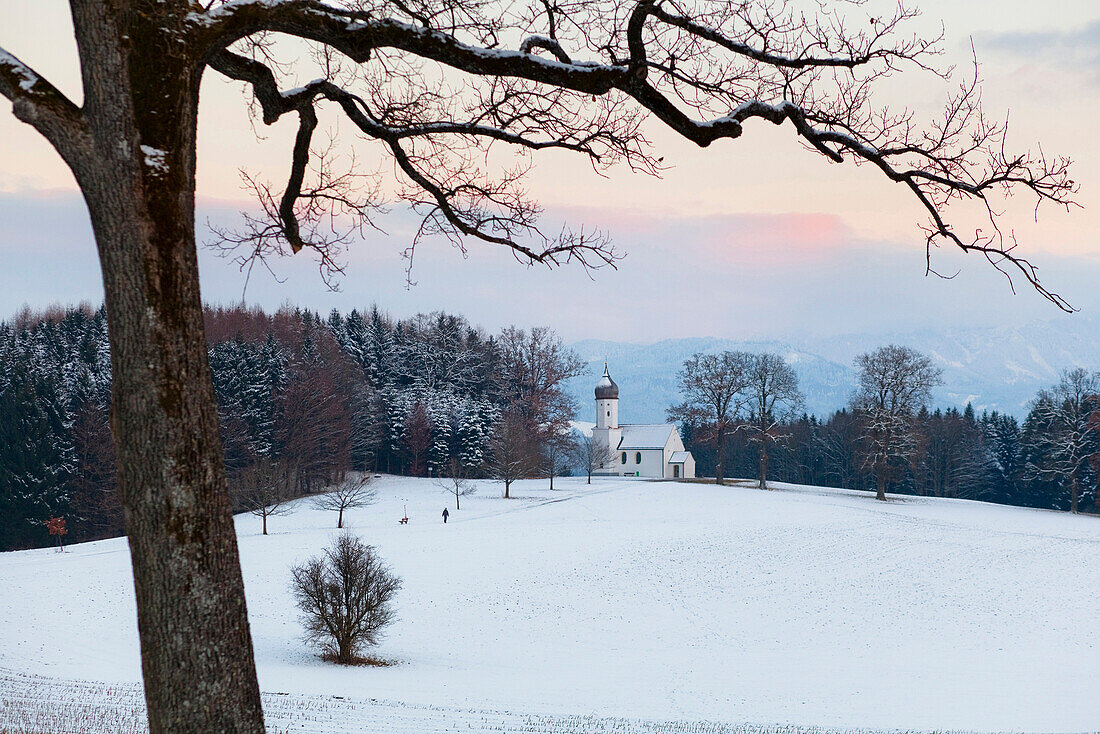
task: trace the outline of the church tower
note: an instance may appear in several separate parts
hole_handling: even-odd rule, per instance
[[[601,455],[608,458],[606,467],[602,462],[598,473],[613,472],[617,473],[611,453],[616,451],[622,438],[622,434],[618,420],[618,387],[611,378],[605,362],[605,372],[595,388],[595,394],[597,418],[596,425],[592,432],[593,440],[600,448]]]
[[[596,427],[600,429],[618,428],[618,386],[610,377],[606,362],[605,371],[595,390],[595,395],[597,411],[597,418]]]

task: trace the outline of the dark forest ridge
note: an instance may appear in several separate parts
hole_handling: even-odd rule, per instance
[[[752,352],[774,352],[791,361],[807,394],[806,412],[780,421],[780,444],[771,462],[775,480],[866,490],[874,479],[861,457],[861,420],[859,412],[820,410],[824,391],[832,405],[847,406],[854,392],[853,368],[771,342],[740,343],[698,339],[639,347],[583,343],[603,353],[577,355],[548,328],[508,329],[489,335],[460,317],[436,312],[398,321],[379,311],[321,314],[289,307],[274,313],[232,307],[205,310],[208,351],[233,502],[238,510],[250,509],[248,488],[259,475],[285,475],[291,495],[311,494],[352,470],[439,477],[461,475],[510,481],[581,473],[583,442],[568,429],[573,419],[593,420],[592,376],[585,374],[585,358],[608,359],[617,378],[629,391],[624,423],[665,422],[665,411],[680,401],[677,378],[690,351],[717,351],[732,345]],[[0,326],[0,435],[6,436],[0,476],[0,549],[51,544],[43,523],[51,517],[66,517],[72,542],[122,534],[114,449],[108,426],[112,381],[106,319],[102,310],[57,308],[43,314],[23,314]],[[1025,420],[978,409],[913,410],[922,440],[895,468],[889,492],[967,498],[1054,509],[1071,509],[1074,497],[1058,455],[1063,428],[1057,399],[1024,411]],[[1092,510],[1100,461],[1100,415],[1090,424],[1096,399],[1095,374],[1086,371],[1073,473],[1082,510]],[[698,475],[715,476],[717,449],[705,419],[679,420],[685,447],[696,458]],[[737,429],[724,441],[729,476],[754,476],[757,449]],[[1041,386],[1057,386],[1064,376],[1057,375]],[[750,416],[742,409],[734,419],[744,423]]]

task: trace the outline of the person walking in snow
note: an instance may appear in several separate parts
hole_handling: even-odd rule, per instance
[[[447,508],[444,508],[442,515],[444,524],[446,524],[449,516],[449,512]]]

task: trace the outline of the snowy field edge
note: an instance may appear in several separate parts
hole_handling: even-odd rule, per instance
[[[443,734],[453,732],[491,732],[538,734],[918,734],[912,730],[890,729],[833,728],[794,725],[634,719],[594,715],[548,715],[486,709],[463,709],[375,699],[358,699],[341,696],[306,696],[290,693],[262,692],[267,729],[274,734],[321,734],[351,730],[365,734]],[[108,684],[31,676],[0,670],[0,734],[143,734],[148,731],[141,685],[137,684]],[[980,734],[974,732],[944,731],[936,734]]]

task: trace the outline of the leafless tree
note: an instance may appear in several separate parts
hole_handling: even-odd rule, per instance
[[[461,510],[460,501],[461,497],[473,495],[477,490],[477,485],[469,478],[469,467],[463,464],[460,457],[452,455],[447,462],[447,476],[439,480],[439,484],[443,487],[444,491],[453,496],[456,503],[456,510]]]
[[[803,405],[803,397],[799,389],[797,374],[779,355],[768,353],[751,355],[748,364],[744,406],[749,414],[749,420],[743,425],[748,434],[749,440],[757,445],[759,454],[758,479],[760,489],[767,489],[767,476],[769,461],[769,447],[784,439],[779,427],[789,422]]]
[[[575,442],[572,454],[574,461],[585,471],[587,478],[587,483],[591,484],[592,475],[597,470],[610,466],[615,457],[611,448],[604,444],[594,439],[591,433],[583,433]]]
[[[402,584],[379,557],[372,546],[363,544],[357,537],[345,532],[320,556],[292,569],[292,592],[301,611],[307,639],[319,645],[338,663],[355,664],[357,651],[365,644],[376,645],[384,628],[396,619],[392,601]]]
[[[1042,390],[1033,405],[1032,418],[1044,426],[1045,430],[1037,431],[1035,437],[1037,454],[1043,458],[1040,462],[1029,461],[1024,470],[1025,478],[1059,482],[1068,489],[1071,513],[1079,512],[1079,500],[1082,493],[1082,478],[1088,468],[1090,459],[1098,452],[1097,444],[1100,439],[1100,423],[1095,416],[1100,409],[1100,372],[1093,372],[1079,367],[1064,371],[1060,383],[1049,390]]]
[[[253,464],[237,473],[235,484],[235,493],[238,506],[262,519],[262,534],[267,535],[267,522],[269,517],[285,515],[290,513],[292,508],[288,504],[294,497],[294,489],[297,481],[294,471],[284,462],[266,457],[261,457]]]
[[[343,529],[343,516],[345,511],[366,506],[375,502],[377,494],[376,488],[371,485],[371,479],[369,474],[349,474],[328,492],[317,496],[313,500],[313,504],[317,509],[338,512],[338,528]]]
[[[538,468],[540,461],[538,444],[534,437],[531,422],[513,413],[505,413],[499,422],[490,443],[490,473],[492,477],[504,483],[504,498],[510,498],[510,487],[515,480],[532,476]]]
[[[857,357],[855,365],[859,371],[857,391],[853,399],[853,406],[865,418],[861,437],[866,464],[874,472],[877,483],[877,499],[886,501],[885,487],[894,463],[899,460],[912,462],[917,449],[918,436],[914,423],[915,413],[930,401],[932,389],[941,383],[942,370],[934,366],[929,358],[908,347],[889,345]]]
[[[549,490],[554,490],[554,477],[563,475],[570,467],[570,461],[575,452],[576,440],[572,429],[568,428],[560,433],[545,436],[542,445],[542,467],[549,480]]]
[[[749,372],[752,362],[752,355],[746,353],[726,351],[719,354],[707,354],[697,353],[687,360],[679,374],[680,387],[684,402],[669,409],[670,418],[698,426],[701,432],[709,432],[715,444],[717,456],[716,471],[716,484],[723,484],[726,439],[747,397],[746,390],[749,383]]]
[[[1008,150],[1005,126],[984,114],[976,74],[958,84],[939,118],[923,124],[913,113],[876,106],[876,90],[904,70],[933,73],[939,39],[908,35],[912,9],[872,15],[858,1],[808,14],[793,0],[544,3],[366,0],[117,0],[70,0],[83,87],[79,106],[19,57],[0,49],[0,94],[11,100],[15,116],[41,133],[70,168],[88,206],[103,271],[113,370],[113,427],[134,569],[145,687],[151,732],[263,731],[262,715],[204,337],[194,228],[199,88],[207,67],[248,87],[264,125],[291,116],[299,123],[281,193],[252,173],[246,178],[262,205],[239,232],[224,232],[222,247],[235,247],[244,268],[283,252],[313,251],[328,281],[342,270],[342,249],[358,226],[370,226],[381,198],[406,202],[423,217],[412,245],[430,235],[503,246],[525,263],[612,265],[618,256],[603,233],[588,229],[544,233],[523,184],[529,156],[546,149],[577,153],[601,169],[621,162],[640,172],[658,173],[663,163],[642,131],[648,117],[700,147],[741,138],[754,118],[785,126],[812,151],[836,162],[867,163],[886,181],[903,184],[927,215],[925,252],[941,242],[984,254],[996,268],[1015,272],[1062,309],[1070,306],[1039,283],[1035,269],[997,225],[1001,196],[1021,191],[1066,207],[1076,191],[1068,159]],[[394,181],[381,182],[316,136],[321,108],[341,116],[393,163]],[[280,61],[275,35],[299,38],[315,50],[319,77],[299,87],[302,65]],[[969,238],[947,218],[948,205],[970,202],[991,223]],[[520,162],[497,171],[491,164],[499,147],[521,152]]]
[[[552,329],[537,327],[527,331],[512,326],[503,330],[498,340],[500,355],[500,385],[508,411],[521,417],[537,427],[540,439],[548,440],[567,431],[576,412],[576,401],[564,388],[565,381],[582,373],[585,364],[575,352],[564,345],[561,339]]]

